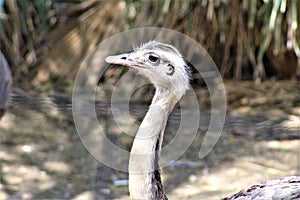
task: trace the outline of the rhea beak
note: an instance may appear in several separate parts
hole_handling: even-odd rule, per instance
[[[134,53],[127,53],[118,55],[110,56],[109,56],[105,58],[105,62],[109,63],[110,64],[122,65],[130,67],[143,67],[142,62],[142,61],[139,57],[139,56]]]

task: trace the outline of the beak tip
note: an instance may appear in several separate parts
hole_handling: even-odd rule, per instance
[[[109,64],[113,63],[113,60],[115,60],[115,58],[112,58],[115,56],[109,56],[105,58],[105,62]]]

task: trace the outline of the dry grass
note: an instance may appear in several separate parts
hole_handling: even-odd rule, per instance
[[[300,57],[299,42],[299,17],[300,3],[296,1],[277,0],[273,1],[250,0],[234,1],[217,0],[213,1],[204,0],[200,1],[189,0],[183,1],[146,1],[142,0],[134,1],[100,1],[96,0],[80,1],[73,1],[67,0],[55,1],[36,0],[32,1],[10,0],[4,6],[3,28],[1,40],[1,50],[5,54],[13,69],[15,80],[33,81],[35,85],[67,77],[72,81],[82,59],[103,40],[116,33],[138,27],[153,26],[169,28],[183,33],[191,37],[203,45],[218,65],[223,76],[239,80],[253,78],[258,82],[268,76],[274,75],[281,78],[295,78],[297,74],[297,61]]]

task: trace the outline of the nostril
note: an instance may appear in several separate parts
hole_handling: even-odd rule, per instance
[[[126,57],[122,57],[121,59],[126,60]]]

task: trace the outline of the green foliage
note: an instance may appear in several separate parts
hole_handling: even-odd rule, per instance
[[[26,74],[28,71],[28,64],[29,66],[33,63],[36,63],[40,53],[36,51],[37,46],[42,42],[43,38],[49,29],[51,16],[50,9],[51,2],[47,0],[34,0],[30,1],[18,0],[8,0],[4,2],[2,24],[3,29],[1,32],[1,49],[5,54],[13,69],[19,68],[13,72],[17,72],[16,76],[19,76],[24,73]]]

